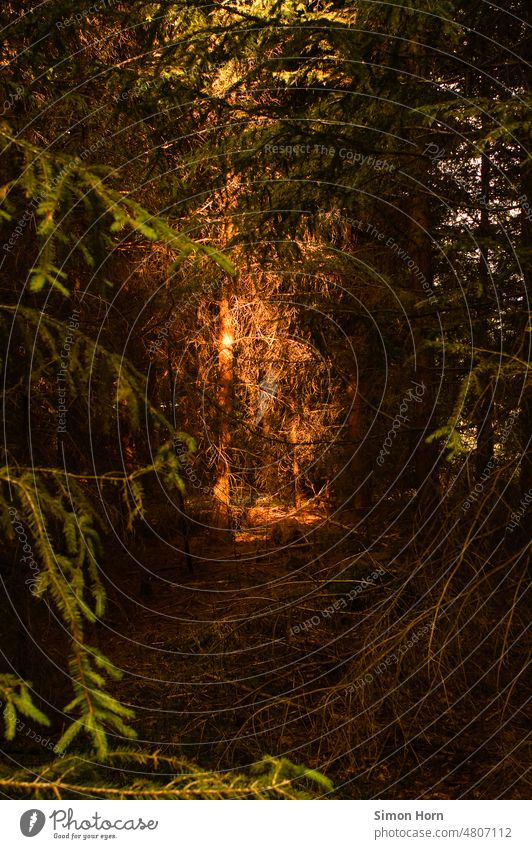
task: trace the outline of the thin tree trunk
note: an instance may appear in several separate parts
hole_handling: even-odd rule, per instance
[[[413,404],[413,437],[415,441],[414,466],[415,485],[418,492],[439,491],[439,487],[436,469],[437,451],[435,445],[426,441],[435,426],[433,421],[434,401],[434,388],[433,384],[434,364],[433,351],[426,346],[428,322],[422,321],[414,313],[413,318],[413,334],[415,349],[415,359],[416,381],[424,388],[419,403]],[[411,236],[413,265],[412,272],[412,288],[417,302],[426,305],[430,301],[433,285],[432,249],[430,233],[430,195],[419,188],[413,198],[412,211],[412,232]]]
[[[480,395],[476,408],[476,444],[475,471],[477,480],[479,480],[493,459],[494,453],[493,394],[491,382],[489,375],[485,375],[481,372],[479,376],[480,386]],[[480,289],[479,308],[484,311],[490,300],[489,295],[490,280],[488,248],[485,242],[489,232],[489,213],[488,209],[490,190],[490,165],[488,155],[483,153],[481,163],[481,202],[479,231],[479,279]],[[488,327],[489,315],[478,317],[477,346],[485,350],[489,347]],[[480,359],[485,355],[481,354]]]
[[[522,336],[521,357],[528,366],[532,367],[531,358],[532,334],[526,331],[530,320],[527,307],[532,297],[532,271],[530,257],[530,247],[532,243],[532,214],[529,209],[532,205],[532,168],[528,165],[522,181],[523,190],[522,195],[523,201],[529,205],[528,209],[523,206],[521,214],[521,229],[523,252],[521,263],[523,270],[525,294],[523,305]],[[532,394],[529,383],[523,390],[520,406],[520,445],[522,452],[520,471],[520,487],[523,495],[530,492],[532,487]]]
[[[438,454],[436,444],[425,441],[435,427],[433,418],[435,397],[433,381],[434,369],[434,352],[426,346],[431,319],[423,320],[414,312],[412,316],[415,357],[416,380],[423,388],[423,393],[413,410],[414,469],[415,486],[420,496],[439,497],[439,484],[436,466]],[[416,302],[424,305],[423,312],[427,312],[427,304],[432,305],[434,279],[431,232],[431,219],[430,170],[431,166],[424,154],[427,138],[423,132],[419,137],[414,129],[412,140],[416,144],[418,165],[415,169],[416,182],[412,184],[411,225],[412,289]],[[408,45],[409,60],[407,64],[415,78],[422,79],[424,75],[423,59],[425,55],[417,35],[412,35]]]
[[[231,528],[230,487],[230,473],[229,452],[231,445],[231,420],[233,401],[233,372],[234,366],[233,357],[234,333],[229,296],[227,289],[219,303],[218,369],[219,381],[217,397],[219,415],[218,424],[218,453],[217,476],[214,488],[215,503],[214,508],[214,524],[220,528]]]
[[[358,386],[354,383],[348,387],[348,394],[351,404],[347,420],[347,437],[352,446],[349,462],[349,470],[350,482],[353,488],[352,494],[348,500],[348,506],[354,511],[356,521],[368,513],[372,505],[372,493],[371,454],[363,443],[368,427],[368,423],[365,406]]]
[[[294,505],[297,510],[302,506],[302,499],[298,450],[297,418],[294,418],[291,425],[290,439],[292,447],[292,466],[294,493]]]

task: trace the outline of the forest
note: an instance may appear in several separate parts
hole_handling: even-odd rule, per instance
[[[529,560],[532,492],[531,297],[532,276],[531,37],[525,0],[498,5],[487,0],[158,0],[6,0],[2,4],[0,275],[2,454],[0,469],[0,797],[4,799],[523,799],[530,793]]]

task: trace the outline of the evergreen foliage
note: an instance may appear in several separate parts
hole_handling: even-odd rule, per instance
[[[392,514],[396,500],[411,505],[414,529],[405,570],[415,577],[420,563],[436,577],[418,621],[436,631],[464,615],[501,571],[508,575],[513,601],[499,618],[507,629],[496,643],[500,668],[520,620],[527,557],[524,522],[513,537],[507,532],[514,502],[532,491],[530,284],[532,221],[529,36],[524,0],[497,7],[478,0],[379,3],[264,0],[227,4],[174,0],[112,4],[85,17],[71,0],[53,0],[20,16],[19,4],[7,0],[0,13],[6,43],[0,135],[2,171],[0,321],[4,450],[0,471],[0,567],[8,598],[24,584],[22,629],[45,608],[63,640],[61,666],[72,692],[47,707],[27,679],[7,666],[0,674],[4,737],[14,742],[20,716],[55,730],[54,760],[33,771],[0,767],[0,790],[13,798],[302,799],[332,793],[332,785],[319,771],[267,756],[247,774],[204,771],[180,757],[135,747],[137,716],[117,695],[121,673],[97,641],[110,599],[105,564],[115,539],[134,535],[149,523],[154,478],[172,507],[171,526],[199,472],[202,490],[214,502],[224,462],[229,507],[237,517],[243,504],[274,486],[280,501],[301,499],[294,478],[320,493],[331,479],[358,522],[379,498]],[[351,660],[361,677],[413,630],[400,607],[412,586],[409,577],[373,626],[393,617],[398,632],[369,645],[366,661]],[[393,462],[370,465],[397,418],[409,380],[424,388],[397,434]],[[59,374],[68,399],[68,428],[57,427]],[[426,677],[454,651],[443,636],[437,662],[427,653]],[[220,362],[230,349],[224,398]],[[233,335],[219,331],[222,306]],[[52,723],[55,710],[63,715],[61,731]]]

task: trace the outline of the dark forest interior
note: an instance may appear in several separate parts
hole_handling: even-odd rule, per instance
[[[76,2],[2,3],[0,310],[2,377],[0,688],[2,744],[0,795],[4,798],[398,799],[527,798],[529,787],[529,554],[532,493],[530,335],[532,184],[528,3],[510,0],[501,8],[481,0],[404,3],[252,0],[206,4],[189,0]]]

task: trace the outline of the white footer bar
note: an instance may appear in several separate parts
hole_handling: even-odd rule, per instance
[[[318,849],[368,849],[372,847],[405,847],[409,849],[453,849],[457,847],[506,847],[510,849],[530,849],[532,845],[531,803],[526,801],[291,801],[231,801],[223,802],[201,801],[36,801],[34,805],[25,802],[4,800],[0,809],[2,816],[1,844],[6,847],[38,847],[83,845],[112,846],[122,849],[133,847],[182,847],[190,849],[290,849],[294,846]]]

